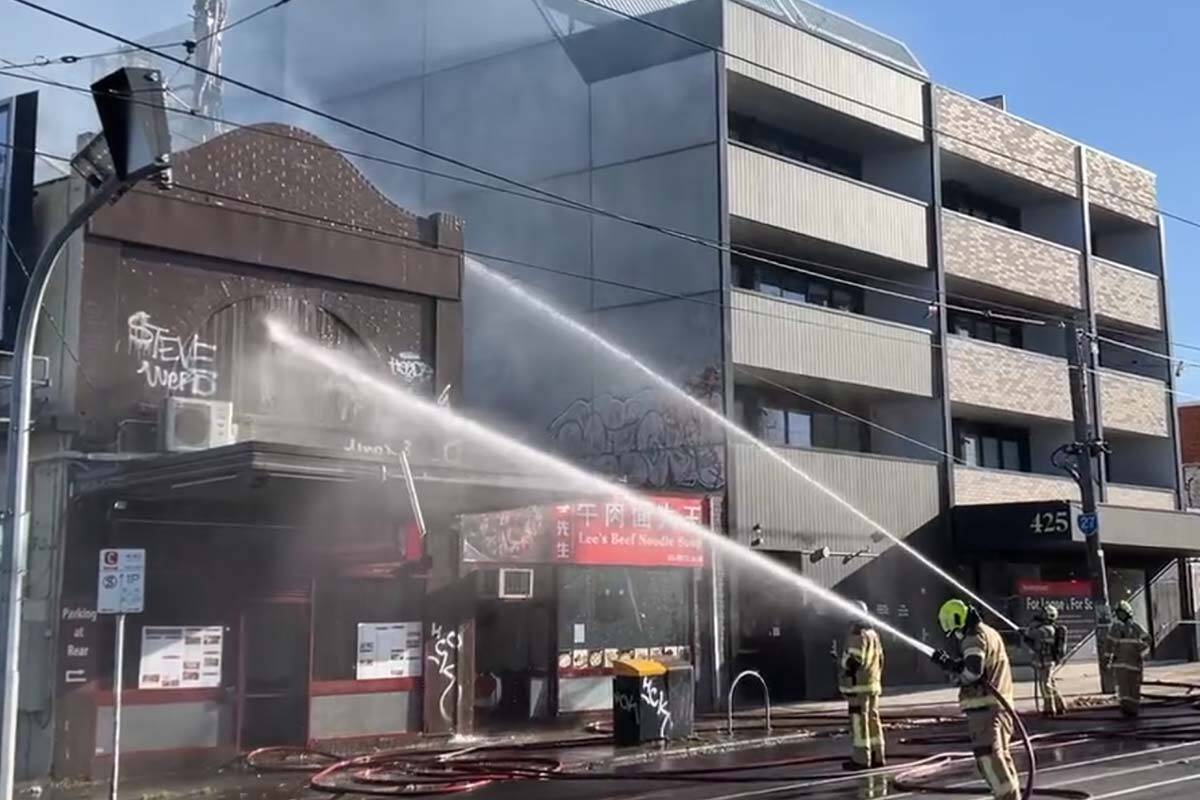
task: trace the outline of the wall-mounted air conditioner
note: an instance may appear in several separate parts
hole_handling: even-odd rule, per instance
[[[500,568],[498,572],[498,596],[502,599],[529,599],[533,598],[534,578],[534,573],[533,569],[517,568]]]
[[[168,452],[197,451],[232,444],[236,439],[232,415],[232,406],[231,402],[181,397],[169,397],[165,400],[160,421],[163,447]]]

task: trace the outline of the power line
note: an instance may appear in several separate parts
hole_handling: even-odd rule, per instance
[[[821,92],[835,98],[902,122],[908,125],[967,145],[972,148],[1036,170],[1049,176],[1071,181],[1080,180],[1085,187],[1200,229],[1200,222],[1192,219],[1171,213],[1159,207],[1086,182],[1086,176],[1076,176],[1058,172],[1050,168],[989,147],[964,137],[934,127],[921,121],[916,121],[903,115],[766,65],[637,15],[609,7],[599,0],[581,0],[585,3],[713,52]],[[1069,141],[1069,137],[1055,134]]]
[[[66,54],[55,57],[38,56],[32,60],[23,63],[7,62],[4,67],[0,67],[0,75],[10,71],[61,65],[71,65],[100,58],[129,54],[138,51],[134,48],[125,47],[82,55]],[[159,49],[187,46],[188,40],[179,40],[151,46]]]

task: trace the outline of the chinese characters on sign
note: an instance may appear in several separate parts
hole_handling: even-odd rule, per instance
[[[357,627],[357,653],[356,680],[363,680],[422,676],[422,622],[411,622],[389,623],[359,623]]]
[[[616,499],[605,502],[590,501],[546,507],[535,507],[462,517],[464,561],[492,563],[543,563],[552,562],[588,565],[701,567],[704,563],[703,544],[699,537],[682,528],[680,522],[643,505]],[[699,497],[678,497],[659,496],[648,498],[656,507],[687,521],[703,525],[706,521],[706,499]]]
[[[223,626],[188,627],[174,626],[147,626],[142,629],[142,643],[138,685],[140,689],[213,688],[222,685]]]

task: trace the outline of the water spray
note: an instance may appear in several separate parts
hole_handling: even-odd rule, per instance
[[[474,259],[468,258],[464,260],[469,270],[493,282],[518,299],[542,312],[573,333],[600,347],[612,356],[643,373],[655,383],[703,414],[740,440],[750,444],[844,508],[879,534],[889,539],[907,553],[1013,630],[1020,630],[1019,626],[905,541],[888,530],[834,491],[785,458],[768,445],[720,413],[686,392],[628,352],[617,346],[591,329]]]
[[[362,366],[346,353],[329,350],[301,336],[277,319],[269,318],[266,323],[270,338],[277,344],[310,363],[342,377],[385,400],[395,408],[441,429],[454,428],[459,433],[510,457],[514,456],[533,466],[546,469],[568,480],[570,486],[582,492],[618,497],[652,517],[687,531],[733,561],[755,568],[803,592],[808,592],[847,615],[888,633],[927,657],[932,656],[934,649],[884,622],[827,588],[765,556],[750,550],[730,539],[658,505],[628,488],[586,471],[560,458],[525,444],[443,406],[438,405],[390,383]]]

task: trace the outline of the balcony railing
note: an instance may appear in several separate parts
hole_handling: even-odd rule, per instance
[[[1115,484],[1110,483],[1107,488],[1106,504],[1111,505],[1136,508],[1166,510],[1174,510],[1176,506],[1176,495],[1174,490],[1155,487],[1151,487]]]
[[[1082,254],[1077,250],[955,212],[942,210],[943,256],[947,272],[952,275],[999,288],[1006,291],[1073,308],[1082,308],[1081,272]]]
[[[793,162],[732,143],[729,148],[730,195],[729,211],[732,216],[916,266],[928,267],[926,205],[910,198],[804,164]]]
[[[1169,418],[1170,414],[1165,382],[1159,380],[1111,370],[1100,370],[1098,375],[1103,425],[1106,430],[1115,430],[1158,437],[1170,436]]]
[[[957,336],[947,338],[951,402],[977,407],[995,409],[1032,417],[1066,421],[1073,420],[1067,362],[1062,359],[1033,352]]]
[[[976,505],[1081,499],[1077,485],[1070,478],[1041,474],[979,468],[957,465],[954,471],[954,501],[956,505]]]
[[[1153,330],[1162,330],[1162,311],[1161,282],[1155,275],[1105,259],[1092,257],[1093,290],[1096,314],[1107,319]]]
[[[918,328],[878,320],[863,316],[770,297],[755,292],[736,290],[732,293],[732,357],[734,364],[926,397],[933,396],[933,360],[929,332]]]
[[[1090,188],[1089,199],[1091,203],[1147,224],[1155,225],[1157,217],[1156,179],[1153,173],[1102,152],[1089,149],[1087,153],[1087,180]]]

